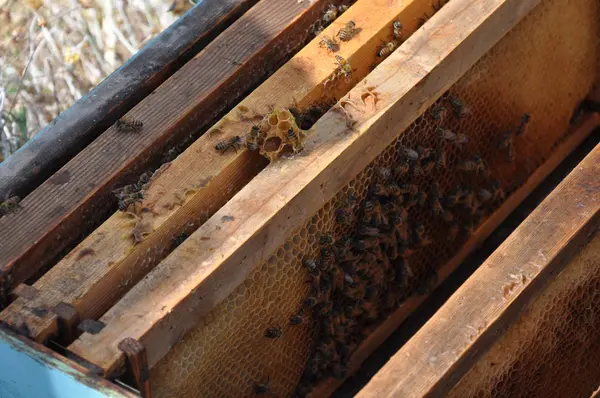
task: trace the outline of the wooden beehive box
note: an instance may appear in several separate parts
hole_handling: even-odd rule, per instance
[[[202,83],[186,80],[186,67],[197,75],[223,44],[214,42],[127,115],[145,122],[140,134],[122,135],[114,126],[22,202],[22,211],[0,218],[0,227],[26,225],[3,240],[10,249],[1,254],[2,292],[10,303],[0,314],[1,321],[39,343],[64,346],[66,354],[109,380],[131,373],[143,395],[166,396],[251,396],[264,388],[276,396],[329,395],[494,229],[598,124],[598,118],[579,106],[598,82],[600,15],[597,0],[452,0],[444,5],[427,1],[359,0],[184,151],[175,151],[153,175],[144,177],[134,191],[144,191],[142,200],[113,213],[101,201],[133,162],[128,144],[138,159],[156,148],[167,149],[168,135],[182,136],[196,124],[210,124],[217,107],[212,101],[219,86],[195,96]],[[259,51],[248,46],[238,62],[251,75],[275,43],[285,43],[328,10],[325,1],[307,4],[296,21],[293,7],[283,12],[287,21],[264,32],[265,47]],[[245,136],[257,124],[263,134],[277,133],[260,145],[271,158],[278,146],[288,152],[270,162],[256,152],[244,150],[215,151],[219,142]],[[112,140],[123,150],[122,166],[104,166],[89,156]],[[321,37],[332,36],[351,20],[360,30],[334,53],[320,44]],[[240,28],[276,11],[262,0],[229,29]],[[77,164],[97,164],[103,181],[80,191],[74,181],[88,182],[93,166],[78,172]],[[404,26],[393,53],[381,52],[382,44],[394,41],[392,23],[398,19]],[[61,193],[68,198],[42,208],[44,198]],[[237,87],[226,83],[217,105]],[[60,253],[77,242],[75,230],[85,237],[73,250]],[[350,64],[348,76],[338,75],[346,59]],[[286,143],[303,147],[298,153],[289,153]],[[26,234],[38,234],[36,239],[23,243]],[[225,30],[225,41],[236,30]],[[164,106],[169,116],[155,111]],[[200,114],[209,108],[211,117]]]

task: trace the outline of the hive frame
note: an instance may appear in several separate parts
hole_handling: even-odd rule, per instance
[[[352,90],[345,99],[359,98],[371,87],[377,87],[377,108],[362,113],[347,109],[342,113],[336,107],[317,122],[301,156],[270,165],[135,287],[101,319],[107,326],[97,335],[84,334],[69,348],[73,353],[98,366],[108,375],[122,365],[122,356],[115,348],[122,338],[133,337],[143,342],[147,348],[150,367],[155,363],[196,323],[191,319],[205,316],[242,281],[254,265],[266,259],[269,253],[281,244],[289,233],[323,205],[396,138],[397,134],[411,123],[478,60],[478,59],[540,1],[489,0],[485,1],[453,0],[393,54],[365,80]],[[223,216],[233,216],[234,221],[222,224]],[[354,120],[353,128],[347,128],[348,114]],[[460,26],[450,21],[465,21]],[[211,236],[210,241],[202,240],[203,236]],[[139,316],[123,318],[127,313]],[[150,297],[160,297],[158,303]]]

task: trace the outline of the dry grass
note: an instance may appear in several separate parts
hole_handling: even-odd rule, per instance
[[[43,127],[122,64],[134,53],[176,19],[177,15],[168,11],[172,4],[172,0],[0,0],[0,161],[15,151]],[[177,0],[176,14],[189,7],[187,3],[179,4],[183,0]]]

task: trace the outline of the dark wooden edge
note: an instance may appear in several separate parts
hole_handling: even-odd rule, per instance
[[[337,4],[342,0],[333,0],[308,3],[293,3],[289,8],[298,12],[290,21],[273,20],[264,23],[285,24],[273,39],[249,50],[242,63],[234,62],[235,68],[230,75],[218,82],[195,103],[188,105],[187,113],[166,130],[159,132],[152,142],[145,144],[135,155],[128,158],[126,165],[107,164],[105,167],[115,171],[106,179],[97,179],[89,186],[78,190],[75,204],[68,206],[62,203],[52,204],[56,211],[40,227],[41,234],[20,247],[10,247],[5,251],[6,260],[0,260],[0,309],[8,306],[10,290],[17,284],[39,276],[38,271],[57,261],[110,215],[114,204],[114,197],[111,192],[116,186],[129,182],[143,171],[160,163],[161,153],[168,145],[175,146],[189,140],[192,134],[210,125],[284,63],[312,37],[311,27],[330,3]],[[249,23],[253,22],[253,16],[248,13],[212,43],[225,48],[228,41],[243,33]],[[59,173],[70,170],[73,162],[87,162],[82,153],[70,161]],[[114,142],[107,139],[100,144],[106,152],[114,151]],[[46,195],[39,195],[31,207],[50,205],[38,203],[45,200]],[[56,230],[77,231],[62,235],[58,241],[55,235]],[[25,220],[24,209],[12,216]],[[273,3],[260,2],[253,10],[257,10],[264,3],[266,8]],[[206,51],[197,56],[212,57],[216,56]],[[0,218],[0,224],[19,221]],[[49,179],[39,189],[54,184]],[[74,179],[74,171],[70,171],[72,184]],[[231,54],[232,59],[237,59],[239,54]],[[170,79],[183,79],[176,74]],[[226,55],[220,58],[227,60]]]
[[[119,343],[118,348],[125,354],[128,371],[132,374],[139,390],[143,398],[151,398],[150,383],[150,371],[148,365],[147,356],[145,348],[138,340],[131,338],[125,338]]]
[[[63,372],[67,373],[80,382],[96,390],[110,392],[106,396],[128,398],[135,398],[139,396],[103,378],[98,376],[98,371],[94,369],[93,364],[88,367],[83,365],[63,356],[48,348],[31,340],[19,335],[2,323],[0,323],[0,336],[13,344],[16,350],[20,350],[33,357],[37,361],[43,362],[50,367],[56,368]]]
[[[568,262],[600,229],[600,209],[597,204],[600,193],[600,181],[597,174],[600,164],[600,145],[597,145],[592,151],[538,207],[504,243],[488,259],[426,324],[390,360],[363,389],[358,396],[363,397],[377,396],[381,397],[402,396],[410,391],[415,393],[410,396],[431,397],[445,396],[460,381],[473,365],[505,332],[528,306],[561,271]],[[556,252],[551,255],[540,249],[535,252],[543,254],[541,264],[534,264],[528,256],[521,256],[519,263],[535,267],[537,274],[527,275],[527,284],[507,297],[504,290],[504,298],[485,297],[486,301],[493,300],[507,304],[489,319],[470,319],[469,325],[484,325],[467,341],[463,341],[449,342],[442,349],[438,346],[423,347],[423,341],[434,341],[442,333],[453,333],[459,328],[464,328],[464,317],[454,311],[458,308],[464,309],[476,305],[483,309],[485,304],[481,299],[481,286],[488,285],[490,294],[497,280],[505,284],[511,275],[491,275],[502,273],[502,262],[517,265],[513,256],[519,247],[512,247],[519,238],[518,232],[527,233],[534,241],[530,247],[538,248],[537,243],[545,248],[553,248]],[[569,239],[548,236],[542,231],[564,221],[560,215],[578,222]],[[415,386],[411,377],[405,375],[408,368],[417,374],[421,368],[426,375],[425,385]],[[447,358],[449,352],[454,361],[448,365],[431,363],[430,358]],[[579,209],[588,207],[592,209],[589,215],[581,214]],[[550,209],[563,209],[568,202],[566,211],[558,214]],[[497,294],[503,295],[502,289],[497,289]]]
[[[15,153],[0,163],[0,199],[15,195],[24,197],[53,174],[117,120],[169,77],[254,4],[258,0],[203,0],[160,34],[91,91],[62,113]]]

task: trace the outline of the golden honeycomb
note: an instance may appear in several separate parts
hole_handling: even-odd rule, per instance
[[[597,365],[600,357],[600,233],[596,235],[565,267],[509,329],[489,350],[450,392],[449,397],[565,397],[574,398],[591,396],[600,383],[600,369]]]
[[[327,375],[343,377],[345,359],[369,332],[405,298],[413,294],[423,294],[435,282],[436,270],[457,252],[468,237],[468,232],[502,203],[499,196],[478,207],[475,216],[467,209],[453,209],[455,221],[447,223],[432,214],[430,202],[411,207],[404,223],[412,246],[416,240],[415,225],[424,225],[424,237],[432,243],[419,248],[403,263],[400,257],[392,261],[388,250],[382,255],[378,245],[377,259],[365,265],[371,289],[355,289],[357,284],[346,280],[347,267],[335,259],[328,269],[334,280],[343,279],[328,290],[327,298],[319,298],[319,310],[304,308],[302,324],[290,325],[290,318],[298,314],[304,302],[314,291],[315,279],[305,265],[306,260],[316,260],[321,267],[322,238],[329,234],[340,243],[345,237],[360,241],[357,230],[364,217],[367,198],[373,199],[377,183],[387,186],[394,183],[385,169],[394,169],[413,155],[406,149],[431,148],[446,153],[446,165],[423,173],[412,163],[409,172],[396,179],[397,185],[414,184],[427,194],[435,181],[445,199],[457,183],[474,191],[484,188],[493,193],[495,180],[507,195],[515,190],[552,154],[568,129],[572,112],[592,87],[596,73],[598,18],[598,0],[546,0],[539,5],[484,56],[443,96],[405,131],[399,133],[399,138],[299,229],[264,264],[258,264],[246,281],[184,337],[151,371],[152,393],[159,397],[232,397],[255,396],[258,384],[267,385],[270,396],[291,396],[295,391],[300,395]],[[320,316],[325,301],[331,301],[334,309],[349,306],[345,284],[351,285],[353,295],[362,294],[360,314],[353,318],[341,314]],[[307,364],[315,365],[316,348],[325,344],[346,351],[323,363],[316,374]],[[459,164],[474,159],[476,154],[483,160],[474,163],[485,168],[478,173],[459,171]],[[467,142],[459,136],[452,141],[441,139],[439,127],[466,136]],[[282,336],[273,339],[263,336],[269,327],[282,328]],[[362,258],[373,258],[371,249],[359,251],[354,247],[348,251]],[[344,335],[343,340],[325,341],[323,335],[333,327],[335,336]],[[523,134],[517,136],[516,130],[527,112],[529,119]],[[455,222],[459,229],[458,238],[449,241],[449,229]],[[390,202],[389,198],[378,197],[383,205]],[[511,131],[509,145],[502,139]],[[413,201],[413,196],[402,195],[405,201]],[[510,147],[515,160],[508,161]],[[348,280],[358,280],[356,275],[348,275]],[[301,389],[296,390],[302,378]]]

